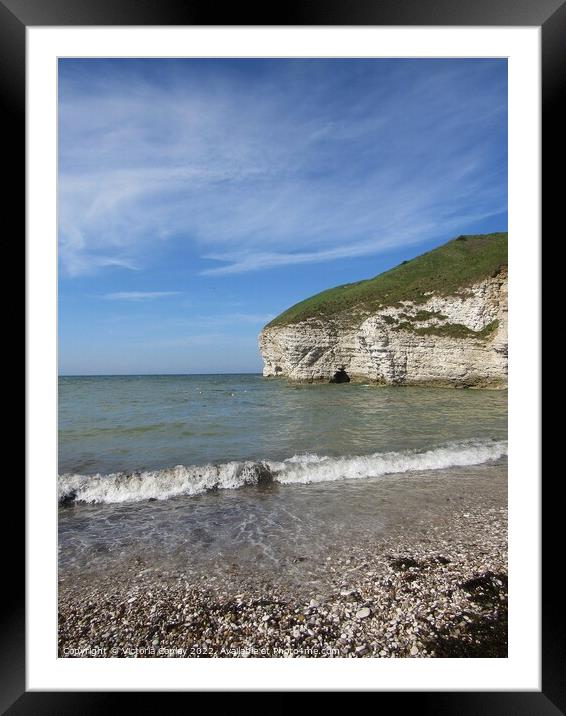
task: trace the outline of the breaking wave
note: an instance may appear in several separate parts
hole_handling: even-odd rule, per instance
[[[507,455],[507,441],[477,441],[450,444],[425,451],[414,450],[376,453],[362,456],[329,457],[312,454],[296,455],[283,461],[234,461],[216,465],[182,466],[152,471],[124,472],[101,475],[64,474],[59,476],[58,483],[59,503],[113,503],[163,500],[182,495],[197,495],[213,489],[230,489],[273,482],[287,485],[383,476],[388,474],[430,470],[475,465],[495,460]]]

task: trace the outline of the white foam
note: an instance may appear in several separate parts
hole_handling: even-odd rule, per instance
[[[283,484],[299,483],[304,484],[318,482],[381,476],[389,474],[442,469],[450,467],[474,465],[497,459],[507,454],[507,441],[478,442],[446,446],[423,452],[412,451],[377,453],[361,456],[335,458],[306,455],[300,460],[297,456],[281,463],[268,463],[272,471],[274,480]]]
[[[452,444],[425,451],[408,451],[377,453],[363,456],[337,457],[320,456],[315,454],[296,455],[282,462],[268,461],[261,462],[235,461],[217,465],[179,466],[162,470],[89,476],[67,473],[58,477],[59,502],[110,503],[145,501],[150,499],[163,500],[182,495],[196,495],[214,489],[233,489],[272,480],[282,484],[300,484],[382,476],[387,474],[439,469],[479,464],[500,458],[507,454],[507,441],[472,441],[466,443]]]
[[[265,475],[265,468],[262,463],[235,461],[219,465],[190,466],[186,467],[181,465],[163,470],[88,476],[73,474],[66,474],[59,477],[58,488],[60,502],[69,501],[92,503],[115,503],[131,501],[142,501],[151,499],[164,500],[181,495],[195,495],[214,489],[233,489],[249,484],[257,484]]]

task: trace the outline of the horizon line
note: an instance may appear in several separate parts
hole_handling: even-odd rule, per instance
[[[70,377],[138,377],[161,376],[197,376],[220,375],[262,375],[262,371],[249,371],[227,372],[222,372],[201,373],[91,373],[93,374],[84,373],[58,374],[57,378]]]

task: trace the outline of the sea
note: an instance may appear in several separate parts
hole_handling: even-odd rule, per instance
[[[63,572],[99,573],[134,562],[146,569],[171,568],[194,574],[223,574],[226,566],[265,575],[279,574],[303,582],[318,579],[304,564],[323,565],[333,549],[432,524],[469,495],[501,498],[507,479],[507,391],[377,386],[363,383],[305,384],[253,374],[213,375],[72,376],[59,378],[59,439],[57,493],[59,517],[59,567]]]

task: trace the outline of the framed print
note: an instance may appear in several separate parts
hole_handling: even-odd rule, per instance
[[[108,707],[109,691],[376,691],[439,711],[559,713],[565,708],[557,594],[541,590],[541,542],[556,543],[558,521],[540,501],[540,360],[541,132],[545,131],[545,172],[556,164],[565,12],[563,3],[410,4],[291,6],[280,16],[228,10],[219,25],[202,6],[1,1],[3,85],[15,178],[25,173],[27,349],[26,488],[10,480],[11,504],[26,504],[26,553],[5,614],[2,705],[9,713],[96,712]],[[7,208],[24,216],[24,184],[13,180]],[[560,202],[545,201],[546,218]]]

